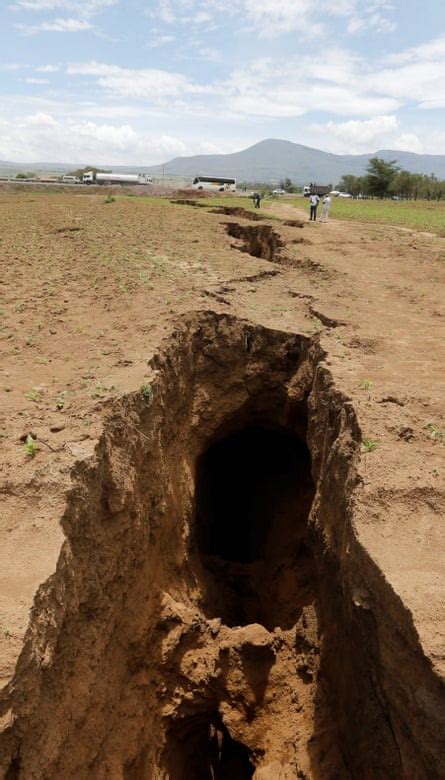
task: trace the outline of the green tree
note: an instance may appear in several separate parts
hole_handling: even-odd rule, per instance
[[[292,180],[288,177],[285,178],[281,180],[280,179],[279,186],[280,188],[285,190],[290,193],[298,192],[298,188],[293,184]]]
[[[73,171],[70,171],[67,175],[73,176],[77,176],[78,178],[82,179],[84,173],[91,171],[95,173],[109,173],[110,171],[92,166],[85,166],[85,167],[77,169]]]
[[[399,170],[395,160],[388,162],[378,157],[370,158],[367,168],[368,175],[367,176],[369,193],[382,198],[388,195],[391,183]]]
[[[394,195],[400,196],[407,199],[412,199],[415,183],[415,175],[405,170],[402,170],[396,173],[389,186],[389,192]]]
[[[343,176],[339,183],[337,188],[341,191],[349,193],[357,197],[360,194],[367,194],[366,189],[366,184],[365,177],[359,177],[352,175],[348,174]]]

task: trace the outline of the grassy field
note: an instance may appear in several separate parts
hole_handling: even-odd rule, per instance
[[[425,230],[445,237],[445,202],[411,201],[402,202],[398,201],[358,200],[332,198],[331,215],[334,219],[401,226],[418,230]],[[297,207],[302,207],[304,203],[301,197],[292,202]],[[305,208],[309,208],[306,204]]]

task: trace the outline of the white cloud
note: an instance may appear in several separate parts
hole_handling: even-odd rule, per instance
[[[406,61],[401,64],[375,71],[367,76],[364,80],[364,88],[376,86],[381,94],[394,98],[406,104],[418,103],[425,107],[442,107],[445,101],[445,50],[444,53],[434,58],[417,59],[416,61]]]
[[[22,34],[31,36],[44,32],[81,32],[92,29],[91,19],[106,9],[117,4],[121,0],[17,0],[11,8],[16,11],[36,13],[49,13],[55,11],[70,12],[76,15],[69,17],[59,17],[45,20],[36,24],[20,23],[15,26]]]
[[[176,40],[175,35],[159,35],[152,38],[152,40],[147,43],[148,48],[154,49],[161,48],[170,44]]]
[[[80,16],[90,16],[99,12],[103,9],[117,4],[120,0],[18,0],[12,7],[17,10],[38,12],[59,11],[75,11]]]
[[[425,144],[419,137],[417,134],[410,132],[405,132],[395,137],[391,147],[395,149],[412,152],[420,154],[428,153],[426,149]],[[443,134],[443,139],[445,142],[445,134]],[[442,148],[444,148],[445,144],[442,142]]]
[[[273,117],[295,117],[313,111],[318,111],[349,116],[386,114],[397,109],[400,102],[394,97],[381,94],[369,85],[363,86],[360,70],[362,65],[352,57],[345,56],[339,51],[333,53],[333,58],[320,63],[307,56],[279,63],[275,60],[264,60],[252,64],[242,70],[236,70],[228,81],[220,86],[220,95],[226,97],[228,107],[236,113]]]
[[[314,0],[242,0],[237,4],[229,4],[221,0],[158,0],[157,5],[148,12],[149,16],[167,24],[210,24],[224,26],[228,15],[237,16],[240,23],[251,26],[261,38],[271,38],[293,32],[297,32],[308,37],[319,37],[326,32],[330,22],[335,17],[347,20],[350,33],[372,29],[382,32],[389,32],[395,27],[389,16],[392,10],[392,6],[389,0],[368,0],[367,5],[361,0],[318,0],[315,4]]]
[[[392,9],[392,4],[387,0],[369,0],[366,4],[359,0],[338,0],[334,3],[330,0],[319,0],[316,4],[311,0],[244,0],[244,7],[249,19],[259,31],[260,36],[266,38],[297,31],[311,37],[318,36],[326,32],[330,17],[339,17],[348,20],[348,31],[351,35],[362,30],[374,29],[379,32],[390,32],[395,28],[395,24],[388,17]]]
[[[322,34],[323,28],[319,21],[321,16],[319,3],[315,4],[310,0],[244,0],[244,6],[247,17],[259,32],[261,38],[272,37],[292,31],[299,31],[313,36]]]
[[[399,52],[389,54],[385,59],[386,63],[398,65],[409,62],[430,61],[442,60],[445,56],[445,35],[439,37],[415,47],[412,47]]]
[[[51,115],[42,111],[24,117],[20,122],[24,125],[57,127],[57,122],[52,115]]]
[[[25,79],[26,83],[34,85],[45,85],[49,83],[48,79],[31,77],[29,77]]]
[[[192,83],[183,74],[155,69],[131,69],[94,62],[69,65],[66,71],[70,75],[92,76],[97,77],[98,84],[119,97],[148,98],[163,100],[173,97],[179,98],[185,93],[199,92],[200,88]]]
[[[51,21],[45,21],[35,25],[16,25],[17,27],[23,34],[31,36],[43,32],[63,32],[61,33],[71,32],[71,33],[84,31],[92,29],[91,23],[85,20],[72,18],[58,18]]]
[[[49,64],[45,65],[43,65],[36,68],[37,73],[38,72],[45,73],[53,73],[58,71],[60,66]]]
[[[365,120],[352,120],[338,123],[331,121],[324,123],[313,123],[310,127],[311,136],[321,140],[323,148],[343,154],[355,154],[367,152],[388,146],[399,130],[399,123],[395,115],[381,115]]]
[[[400,119],[393,115],[381,115],[368,120],[352,120],[341,122],[311,123],[308,128],[308,134],[311,140],[310,145],[339,154],[361,154],[386,149],[401,150],[421,154],[445,154],[445,131],[433,131],[426,135],[421,125],[405,130]],[[307,135],[303,142],[307,143]]]
[[[57,120],[51,115],[44,112],[37,112],[18,121],[0,121],[0,159],[17,160],[24,163],[43,161],[65,162],[71,164],[82,164],[93,163],[111,165],[125,164],[132,165],[147,165],[160,163],[179,155],[216,152],[223,150],[215,144],[197,141],[188,145],[180,138],[167,134],[149,134],[137,131],[128,124],[117,125],[101,124],[85,120]],[[232,146],[226,151],[233,151]]]
[[[67,69],[68,75],[94,78],[98,86],[117,98],[151,101],[152,106],[162,106],[170,111],[172,115],[179,112],[211,116],[244,116],[278,118],[300,116],[311,111],[322,111],[346,116],[375,115],[387,114],[397,109],[401,103],[396,96],[381,94],[369,85],[364,85],[360,72],[361,63],[339,52],[337,62],[317,64],[309,56],[278,63],[270,58],[256,61],[242,69],[236,69],[228,79],[207,84],[198,84],[182,74],[158,69],[132,69],[96,62],[72,64]]]

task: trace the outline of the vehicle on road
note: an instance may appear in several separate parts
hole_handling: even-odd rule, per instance
[[[83,183],[89,185],[93,184],[104,185],[119,184],[123,185],[152,184],[153,180],[150,175],[141,173],[137,174],[117,173],[110,172],[104,173],[96,173],[93,171],[89,171],[83,174]]]
[[[339,192],[338,195],[339,198],[351,198],[353,197],[352,194],[343,192]]]
[[[272,195],[276,195],[279,196],[287,194],[285,193],[287,192],[283,189],[275,189],[272,191]]]
[[[82,182],[81,181],[80,177],[72,175],[63,175],[62,178],[62,182],[66,184],[79,184]]]
[[[312,183],[303,187],[303,197],[309,197],[312,195],[324,196],[330,193],[332,189],[332,184],[326,185],[319,185],[315,183]]]
[[[222,192],[236,192],[236,178],[227,177],[203,176],[195,176],[192,182],[192,188],[200,190],[212,190]]]

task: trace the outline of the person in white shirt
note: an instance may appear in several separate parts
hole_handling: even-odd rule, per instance
[[[310,196],[310,221],[315,221],[316,219],[317,209],[319,201],[320,200],[318,195],[315,194]]]
[[[322,205],[322,209],[321,222],[327,222],[328,220],[330,207],[331,205],[331,199],[329,195],[326,195],[323,200]]]

